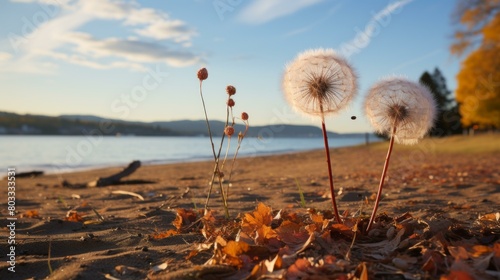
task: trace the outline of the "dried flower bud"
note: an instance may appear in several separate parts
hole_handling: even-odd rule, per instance
[[[223,178],[225,176],[224,172],[220,171],[219,170],[218,174],[220,178]]]
[[[249,117],[247,113],[245,112],[244,111],[241,115],[241,119],[245,121],[248,120]]]
[[[224,133],[228,136],[232,136],[234,134],[235,130],[232,126],[228,126],[224,129]]]
[[[234,100],[230,98],[229,100],[228,98],[227,104],[229,107],[233,107],[235,105],[235,101]]]
[[[206,68],[202,68],[197,72],[197,76],[200,81],[206,80],[208,77],[208,72]]]
[[[226,88],[226,90],[227,94],[231,96],[235,94],[236,92],[236,90],[234,86],[230,85],[229,84]]]

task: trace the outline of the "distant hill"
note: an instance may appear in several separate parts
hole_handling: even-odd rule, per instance
[[[45,135],[82,135],[87,134],[91,131],[101,131],[103,135],[116,135],[161,136],[207,136],[208,132],[205,120],[187,120],[147,122],[127,121],[115,119],[109,119],[91,115],[62,115],[57,117],[53,117],[37,115],[22,115],[5,112],[0,112],[0,134]],[[294,125],[276,124],[278,125],[254,126],[250,126],[246,136],[253,137],[321,137],[322,133],[321,129],[315,126],[303,125]],[[221,136],[224,130],[225,123],[221,121],[210,121],[210,125],[213,136]],[[364,135],[364,133],[344,134],[329,132],[329,136],[343,137],[347,137]],[[244,125],[238,124],[234,126],[237,132],[246,130]]]
[[[106,120],[95,116],[91,121],[89,118],[73,118],[60,116],[56,117],[37,115],[29,115],[31,114],[22,115],[5,112],[0,112],[0,134],[9,135],[81,135],[94,134],[98,133],[102,135],[132,135],[155,136],[174,136],[181,135],[169,129],[148,124],[134,123],[130,123],[114,120]]]
[[[253,137],[267,137],[271,136],[276,137],[321,137],[322,133],[321,129],[315,126],[299,125],[290,125],[278,124],[280,125],[254,126],[250,126],[246,136]],[[190,120],[181,120],[177,121],[155,122],[150,123],[162,127],[166,128],[188,135],[199,135],[208,136],[206,121],[202,120],[198,120],[194,121]],[[210,121],[210,127],[213,135],[222,135],[225,125],[225,123],[221,121]],[[245,126],[241,124],[236,124],[234,127],[237,132],[245,130]],[[329,134],[338,135],[337,133],[329,132]]]

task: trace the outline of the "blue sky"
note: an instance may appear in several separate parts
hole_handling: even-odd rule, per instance
[[[449,89],[454,90],[460,62],[448,53],[454,27],[450,20],[456,2],[451,0],[431,1],[427,0],[399,1],[297,0],[194,0],[172,1],[52,0],[12,0],[0,2],[0,111],[49,115],[72,114],[89,114],[118,119],[147,121],[191,119],[204,119],[196,73],[200,67],[206,67],[210,74],[203,87],[209,118],[221,120],[225,118],[225,86],[231,84],[237,88],[235,112],[248,111],[251,126],[282,123],[319,125],[318,120],[305,118],[291,110],[281,92],[281,79],[285,65],[296,57],[298,53],[311,48],[333,48],[346,56],[358,73],[360,89],[357,98],[345,112],[327,119],[327,129],[339,132],[363,132],[372,130],[364,116],[361,104],[368,88],[379,79],[394,74],[417,80],[423,72],[439,67],[447,79]],[[359,117],[354,121],[350,119],[353,114]]]

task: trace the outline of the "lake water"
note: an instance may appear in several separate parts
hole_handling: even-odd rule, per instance
[[[36,170],[41,170],[47,173],[56,173],[112,166],[124,166],[134,160],[139,160],[144,164],[155,164],[209,160],[213,159],[209,138],[205,137],[111,137],[83,136],[0,136],[0,167],[2,171],[10,167],[15,167],[17,172],[24,172]],[[265,139],[251,138],[245,138],[239,151],[238,157],[244,157],[285,153],[310,150],[323,148],[323,138],[269,138]],[[357,145],[365,142],[364,137],[336,138],[329,138],[331,148]],[[237,145],[237,137],[232,138],[229,155],[233,155]],[[213,138],[216,149],[220,146],[220,138]],[[222,155],[225,151],[226,145],[224,145]],[[224,143],[227,144],[227,137]]]

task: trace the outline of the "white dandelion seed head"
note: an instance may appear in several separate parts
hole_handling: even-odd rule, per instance
[[[377,132],[392,136],[393,126],[396,125],[395,141],[402,144],[411,145],[415,144],[426,135],[433,125],[436,112],[436,108],[435,101],[430,91],[424,86],[418,83],[399,77],[391,77],[382,80],[373,85],[369,91],[364,103],[365,110],[367,117]]]
[[[284,74],[282,83],[283,91],[287,100],[294,109],[309,116],[323,116],[336,113],[347,107],[357,93],[357,77],[353,69],[346,60],[336,53],[331,49],[317,49],[315,50],[308,50],[301,53],[290,63],[286,67]]]

